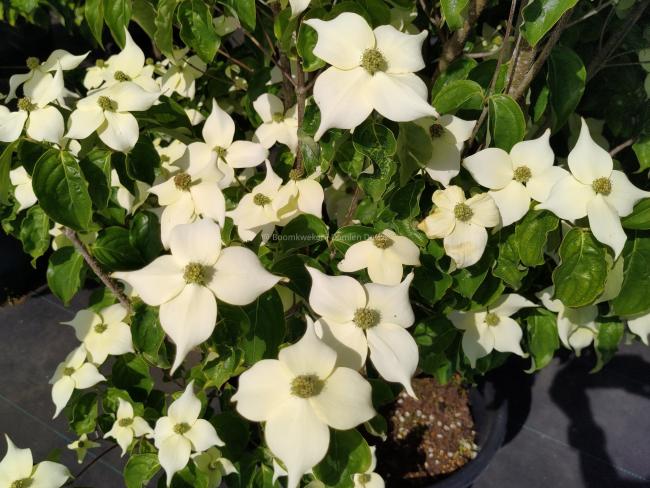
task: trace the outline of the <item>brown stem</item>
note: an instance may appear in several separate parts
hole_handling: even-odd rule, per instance
[[[300,59],[297,62],[295,90],[297,103],[296,110],[298,128],[299,134],[303,124],[306,100],[305,74]],[[304,170],[303,165],[303,155],[299,144],[297,149],[295,162],[294,163],[294,168],[299,174]]]
[[[293,103],[294,85],[290,76],[291,72],[291,65],[287,56],[279,50],[278,60],[277,64],[283,75],[282,86],[283,99],[285,111],[291,107]],[[276,19],[280,12],[280,6],[279,2],[273,2],[270,6]]]
[[[73,484],[86,472],[96,463],[102,458],[110,452],[117,447],[117,444],[113,444],[98,455],[87,465],[83,468],[75,475],[73,479],[64,484],[63,486],[69,486]]]
[[[636,138],[631,138],[615,147],[609,151],[610,156],[614,156],[626,148],[633,145],[636,141]]]
[[[361,195],[361,189],[357,184],[349,206],[344,219],[342,226],[346,226],[351,222],[357,207],[358,201]]]
[[[79,238],[75,231],[67,227],[63,227],[63,234],[70,240],[77,251],[82,257],[86,263],[105,286],[116,296],[118,300],[127,311],[131,312],[131,305],[130,301],[112,278],[109,277],[101,268],[96,260],[90,253],[87,248]]]

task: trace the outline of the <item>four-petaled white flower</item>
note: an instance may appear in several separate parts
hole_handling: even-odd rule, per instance
[[[170,486],[173,475],[185,467],[189,460],[192,452],[202,452],[214,446],[223,446],[224,444],[217,434],[215,429],[209,421],[199,418],[201,411],[201,402],[193,392],[193,381],[191,381],[181,396],[171,403],[167,411],[167,416],[158,419],[154,429],[154,442],[158,452],[158,456],[160,464],[166,472],[167,486]]]
[[[255,136],[260,143],[267,149],[271,147],[277,142],[288,146],[292,153],[295,153],[298,145],[298,124],[295,105],[285,113],[283,103],[276,95],[266,93],[261,95],[253,102],[253,106],[263,122],[255,131]]]
[[[133,406],[127,401],[121,398],[118,398],[119,405],[116,414],[116,419],[112,427],[104,436],[104,438],[114,438],[122,450],[122,456],[125,455],[134,438],[143,436],[149,438],[153,438],[153,431],[147,422],[141,417],[134,414]]]
[[[158,204],[165,207],[161,216],[161,239],[164,246],[168,248],[172,229],[177,225],[190,223],[201,217],[213,219],[222,227],[224,223],[226,214],[226,205],[224,196],[218,184],[223,178],[223,173],[217,169],[217,165],[209,160],[202,159],[202,154],[196,145],[190,145],[182,158],[175,165],[180,170],[164,182],[153,187],[149,191],[158,196]]]
[[[77,460],[79,464],[82,464],[89,450],[100,446],[100,443],[93,441],[88,439],[88,435],[84,433],[75,441],[67,445],[67,448],[76,452]]]
[[[12,142],[18,139],[24,127],[28,136],[37,141],[46,141],[58,144],[62,138],[64,130],[64,120],[58,109],[50,104],[58,98],[63,88],[63,78],[61,69],[57,69],[54,75],[47,73],[42,76],[39,82],[26,92],[26,96],[18,100],[16,112],[11,112],[5,107],[0,106],[0,142]]]
[[[19,204],[18,212],[19,212],[32,206],[37,202],[37,198],[33,190],[32,183],[32,179],[23,166],[20,166],[10,171],[9,175],[11,183],[15,186],[14,193],[14,198]]]
[[[131,150],[137,142],[140,134],[137,120],[130,112],[148,110],[157,100],[160,94],[148,92],[132,82],[126,81],[101,90],[98,90],[77,102],[77,106],[70,116],[69,127],[66,137],[74,139],[84,139],[96,131],[100,139],[108,146],[116,151],[127,152]]]
[[[200,78],[205,72],[207,65],[198,56],[194,55],[187,58],[186,55],[189,49],[183,49],[173,51],[174,57],[167,60],[165,64],[167,68],[160,81],[162,93],[170,97],[174,92],[185,98],[194,98],[196,86],[196,79]]]
[[[428,92],[425,83],[414,73],[426,67],[421,52],[423,42],[427,35],[426,31],[413,35],[402,33],[390,25],[383,25],[373,30],[364,18],[355,13],[346,12],[329,21],[310,19],[304,22],[318,32],[314,54],[332,66],[318,77],[314,86],[313,97],[321,112],[321,123],[314,137],[317,141],[329,128],[353,129],[359,125],[375,110],[388,119],[399,122],[410,121],[429,116],[437,116],[435,109],[427,102]]]
[[[279,214],[280,220],[278,225],[283,226],[299,215],[304,214],[310,214],[322,219],[322,208],[324,201],[324,191],[320,183],[316,179],[318,176],[317,172],[306,178],[301,178],[303,172],[293,169],[289,174],[289,181],[283,185],[281,191],[289,194],[290,198],[287,206],[284,207]]]
[[[354,488],[385,488],[385,483],[382,477],[378,474],[374,472],[377,464],[376,451],[376,447],[372,446],[370,447],[371,453],[371,463],[367,470],[363,473],[357,473],[353,475]]]
[[[510,352],[525,357],[526,355],[519,345],[523,335],[521,327],[511,316],[523,308],[538,306],[518,294],[505,294],[485,310],[469,312],[459,311],[452,311],[448,316],[455,327],[463,331],[462,346],[464,352],[470,362],[472,368],[476,368],[476,361],[496,350],[500,352]]]
[[[608,152],[596,144],[591,137],[586,122],[582,119],[581,131],[577,143],[568,156],[568,163],[571,173],[559,180],[553,187],[546,201],[535,208],[549,210],[559,217],[571,221],[587,216],[591,230],[598,241],[612,248],[616,258],[620,255],[627,238],[619,219],[632,213],[634,205],[641,199],[650,197],[650,192],[643,191],[631,184],[624,172],[613,170],[613,161]]]
[[[237,470],[231,461],[223,457],[220,450],[216,447],[212,447],[202,453],[193,455],[193,461],[197,468],[208,476],[207,488],[217,488],[223,484],[221,482],[223,477],[237,472]]]
[[[297,488],[302,476],[323,459],[328,450],[330,434],[328,426],[342,430],[351,429],[375,416],[371,398],[371,386],[357,371],[336,365],[337,356],[335,351],[319,340],[315,333],[312,321],[307,317],[307,329],[304,336],[295,344],[281,350],[277,360],[260,360],[239,377],[239,388],[231,400],[237,402],[236,409],[243,417],[256,422],[265,422],[265,440],[273,454],[279,458],[285,466],[288,473],[288,488]]]
[[[7,451],[0,464],[0,487],[5,488],[20,488],[24,487],[37,488],[60,488],[71,476],[67,468],[61,464],[48,461],[43,461],[34,466],[32,454],[30,449],[21,449],[16,447],[11,440],[8,435],[5,435],[7,446]]]
[[[142,50],[133,40],[126,27],[125,32],[126,39],[124,49],[119,53],[111,56],[105,63],[105,68],[102,72],[106,87],[128,81],[132,82],[149,92],[155,92],[159,91],[159,87],[157,83],[153,78],[154,68],[154,64],[147,64],[144,53]]]
[[[414,315],[409,299],[408,290],[413,277],[412,272],[398,285],[390,286],[371,283],[363,285],[353,278],[346,276],[329,276],[314,268],[307,267],[312,279],[309,301],[311,308],[322,318],[316,324],[317,332],[324,342],[335,350],[339,356],[336,364],[358,370],[365,364],[369,349],[371,362],[380,375],[388,381],[401,383],[410,395],[416,397],[411,385],[411,379],[417,367],[419,354],[417,346],[412,336],[407,330],[414,322]]]
[[[62,323],[74,327],[77,339],[83,343],[93,363],[97,365],[103,364],[109,355],[121,355],[130,352],[134,352],[130,327],[124,321],[127,315],[127,311],[121,304],[116,303],[96,313],[90,309],[80,310],[71,321]]]
[[[70,353],[67,357],[66,360],[58,365],[54,374],[49,382],[52,386],[52,399],[56,409],[53,418],[56,418],[66,405],[75,389],[82,389],[89,388],[106,379],[98,370],[96,366],[90,362],[86,362],[87,354],[85,347],[81,345]]]
[[[348,273],[367,268],[369,277],[373,282],[386,285],[398,285],[402,280],[403,266],[419,266],[419,248],[409,238],[398,235],[389,228],[363,241],[358,242],[349,247],[345,254],[344,259],[338,263],[338,270]]]
[[[565,307],[563,303],[558,299],[552,299],[554,291],[552,286],[545,289],[537,295],[547,309],[553,312],[557,313],[557,322],[558,334],[563,345],[568,349],[573,349],[578,357],[582,350],[592,344],[598,332],[598,324],[596,321],[598,314],[598,308],[595,304],[577,308]]]
[[[540,202],[545,202],[555,183],[568,175],[568,171],[554,165],[554,154],[549,142],[551,130],[547,129],[542,136],[536,139],[515,143],[509,154],[500,148],[487,148],[464,159],[464,165],[479,184],[490,189],[489,193],[495,201],[501,216],[502,226],[507,226],[521,219],[529,210],[531,199]]]
[[[211,220],[202,219],[193,223],[176,226],[171,232],[170,243],[171,254],[161,256],[139,271],[113,273],[115,277],[128,283],[146,304],[160,307],[159,313],[161,326],[176,345],[176,356],[171,370],[172,374],[192,349],[208,339],[214,330],[217,316],[217,299],[233,305],[247,305],[273,286],[281,279],[265,270],[255,253],[244,247],[221,248],[220,227]]]
[[[454,261],[457,268],[465,268],[478,262],[482,256],[486,246],[488,238],[486,228],[495,226],[499,224],[499,211],[491,196],[486,193],[478,194],[466,200],[463,190],[457,186],[449,186],[446,190],[436,190],[432,197],[435,207],[432,211],[418,226],[430,239],[442,238],[445,251]]]
[[[424,119],[422,124],[429,132],[432,138],[432,153],[424,168],[433,180],[442,183],[445,187],[449,185],[451,179],[458,175],[460,168],[461,154],[465,142],[470,138],[476,122],[472,120],[467,121],[451,115],[444,115],[432,122],[428,119]]]

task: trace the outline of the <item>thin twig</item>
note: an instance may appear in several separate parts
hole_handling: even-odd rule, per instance
[[[225,51],[219,48],[218,53],[222,55],[229,60],[235,64],[241,67],[250,72],[254,72],[253,68],[252,68],[243,62],[237,59],[236,59],[230,55]]]
[[[349,206],[346,213],[342,226],[346,226],[350,223],[355,212],[357,207],[358,201],[361,195],[361,188],[357,184]]]
[[[299,59],[296,64],[297,67],[296,72],[296,82],[295,86],[296,100],[297,101],[296,108],[298,131],[300,131],[303,125],[306,100],[305,74],[301,63]],[[302,150],[298,144],[294,166],[299,174],[304,171]]]
[[[567,24],[566,27],[567,28],[571,27],[597,14],[601,12],[602,10],[615,3],[613,0],[610,0],[598,6],[586,14],[579,18]]]
[[[636,138],[631,138],[615,147],[609,151],[610,156],[614,156],[626,148],[633,145],[636,141]]]
[[[103,457],[117,447],[117,444],[113,444],[98,455],[75,475],[73,479],[69,481],[63,486],[67,486],[73,484],[86,472],[96,463]]]
[[[467,58],[478,58],[476,59],[489,57],[499,53],[499,52],[503,50],[505,44],[502,44],[499,48],[492,51],[485,52],[471,53],[463,53],[463,56]]]
[[[79,238],[75,231],[67,227],[63,227],[63,234],[70,240],[77,251],[82,257],[86,263],[105,286],[116,296],[118,300],[129,313],[132,309],[130,301],[112,278],[109,277],[107,273],[103,271],[96,260],[90,253],[87,248]]]

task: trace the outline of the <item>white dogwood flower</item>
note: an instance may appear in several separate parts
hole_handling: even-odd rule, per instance
[[[586,123],[583,118],[578,141],[568,156],[568,163],[571,173],[559,180],[553,187],[547,200],[535,208],[549,210],[559,217],[571,221],[587,216],[591,230],[598,241],[612,248],[616,258],[620,255],[627,238],[619,219],[632,213],[634,205],[640,200],[650,196],[650,192],[643,191],[633,185],[622,171],[613,170],[613,161],[608,152],[596,144],[591,137]]]
[[[183,156],[175,165],[180,170],[165,181],[149,189],[150,193],[157,195],[159,205],[164,207],[161,217],[161,239],[164,246],[168,249],[171,232],[176,225],[190,223],[201,217],[213,219],[222,227],[224,223],[226,214],[226,201],[218,184],[224,177],[213,162],[201,158],[202,154],[196,145],[191,144]]]
[[[95,365],[86,361],[87,357],[87,351],[82,344],[67,356],[66,360],[58,365],[54,374],[49,382],[52,386],[52,400],[56,407],[54,417],[55,419],[67,404],[74,390],[89,388],[102,381],[107,380],[104,376],[100,374]]]
[[[367,268],[369,277],[373,282],[386,285],[398,285],[402,280],[403,266],[419,266],[419,248],[409,238],[398,235],[389,228],[363,241],[357,242],[348,248],[343,259],[338,264],[338,269],[346,273],[358,271]]]
[[[160,80],[161,88],[163,94],[170,96],[174,93],[186,98],[194,98],[196,87],[196,79],[200,78],[206,70],[207,66],[197,55],[186,57],[188,49],[183,49],[173,51],[174,57],[169,58],[165,64],[167,68]]]
[[[24,97],[19,99],[17,104],[18,110],[12,113],[5,107],[0,107],[0,142],[12,142],[18,139],[24,127],[28,136],[37,141],[46,141],[56,143],[61,141],[64,130],[64,120],[58,109],[50,104],[57,99],[63,88],[63,78],[61,69],[57,69],[54,75],[47,73],[42,76],[37,84]]]
[[[33,190],[31,177],[22,165],[9,172],[10,182],[15,186],[14,197],[19,204],[18,212],[19,212],[32,206],[37,202],[37,198]]]
[[[153,78],[154,68],[154,64],[147,64],[144,52],[134,41],[125,27],[125,44],[124,49],[117,54],[110,56],[105,63],[105,69],[102,70],[102,74],[106,87],[128,81],[133,83],[139,86],[148,92],[157,92],[161,89]]]
[[[566,170],[554,165],[554,154],[549,142],[551,129],[547,129],[542,136],[536,139],[515,143],[509,154],[500,148],[488,148],[465,158],[463,163],[474,179],[481,185],[490,189],[489,193],[499,209],[502,223],[504,227],[520,220],[529,211],[531,199],[540,202],[546,201],[555,183],[569,174]]]
[[[308,8],[308,7],[311,2],[311,0],[289,0],[289,3],[291,7],[292,17],[294,17],[298,15]]]
[[[223,446],[224,444],[217,434],[215,428],[207,420],[199,418],[201,411],[201,403],[193,391],[193,381],[191,381],[181,396],[169,405],[166,416],[158,419],[154,429],[154,442],[159,451],[158,456],[160,464],[166,472],[167,486],[170,486],[173,475],[185,467],[190,459],[191,452],[202,452],[214,446]]]
[[[113,276],[128,283],[146,304],[160,307],[159,313],[161,326],[176,345],[176,354],[171,372],[173,373],[192,349],[208,339],[214,330],[217,314],[217,299],[233,305],[245,305],[251,303],[260,295],[273,287],[281,279],[265,270],[255,253],[244,247],[221,248],[220,226],[208,219],[202,219],[193,223],[178,225],[171,231],[170,242],[171,255],[160,256],[141,270],[128,272],[116,272]]]
[[[70,116],[68,132],[65,137],[76,139],[84,139],[96,131],[100,139],[108,146],[116,151],[127,152],[131,150],[137,142],[140,134],[138,122],[130,112],[148,110],[157,100],[160,94],[148,92],[132,82],[126,81],[95,92],[77,102],[77,106]]]
[[[419,354],[417,346],[412,336],[407,330],[414,322],[414,315],[409,299],[409,287],[414,275],[410,273],[402,282],[395,286],[390,286],[371,283],[363,285],[353,278],[346,276],[329,276],[314,268],[307,267],[312,279],[309,301],[311,307],[322,319],[317,322],[317,332],[324,342],[335,350],[338,355],[337,364],[357,370],[362,368],[370,349],[370,359],[378,373],[387,381],[402,383],[409,395],[416,397],[411,385],[411,379],[417,367]]]
[[[511,316],[523,308],[536,307],[536,305],[518,294],[505,294],[492,305],[485,310],[469,312],[459,311],[452,311],[448,316],[455,327],[463,331],[462,346],[464,352],[470,362],[472,368],[476,367],[476,361],[496,350],[500,352],[510,352],[525,357],[526,355],[519,345],[523,335],[521,327]]]
[[[253,106],[263,122],[255,131],[255,136],[260,143],[267,149],[271,147],[277,142],[288,146],[292,153],[295,153],[298,146],[298,124],[295,105],[285,113],[283,103],[278,97],[272,94],[266,93],[261,95],[253,102]]]
[[[82,464],[89,450],[100,446],[100,443],[93,441],[88,439],[87,433],[83,433],[78,439],[67,445],[68,449],[75,451],[77,458],[78,463]]]
[[[432,153],[424,168],[431,178],[441,183],[446,187],[452,178],[458,175],[460,168],[461,154],[465,142],[470,138],[476,122],[475,120],[464,120],[452,115],[443,115],[431,124],[427,118],[424,126],[428,129],[432,139]]]
[[[193,455],[193,460],[198,470],[208,474],[207,488],[217,488],[222,486],[222,478],[229,475],[237,472],[237,470],[231,461],[222,456],[221,451],[215,447],[210,447],[207,451]]]
[[[133,406],[127,401],[118,397],[118,408],[116,414],[116,419],[112,427],[104,436],[104,438],[114,438],[122,450],[122,456],[125,455],[134,438],[139,437],[153,438],[153,431],[147,422],[141,417],[134,414]]]
[[[454,261],[457,268],[465,268],[478,262],[483,254],[488,240],[486,228],[498,225],[499,221],[499,214],[498,209],[491,196],[486,193],[478,194],[466,200],[463,190],[459,187],[453,185],[443,190],[438,190],[433,193],[432,199],[435,206],[430,215],[425,218],[418,226],[430,239],[442,238],[445,251]]]
[[[357,473],[353,475],[354,488],[385,488],[385,483],[382,477],[378,474],[374,472],[377,466],[376,449],[374,446],[370,446],[371,454],[371,463],[367,470],[363,473]]]
[[[123,321],[127,316],[127,311],[122,304],[117,303],[102,309],[96,313],[90,309],[80,310],[71,321],[62,323],[72,327],[78,340],[84,344],[86,351],[90,354],[90,358],[94,364],[99,365],[103,364],[109,355],[121,355],[130,352],[134,352],[130,327]]]
[[[638,336],[647,347],[649,345],[650,331],[650,313],[646,313],[633,316],[626,319],[627,324],[630,331]]]
[[[421,52],[423,42],[427,35],[426,31],[413,35],[402,33],[390,25],[383,25],[373,30],[363,17],[355,13],[346,12],[329,21],[310,19],[304,22],[318,32],[318,38],[313,53],[332,66],[319,75],[314,86],[313,97],[321,112],[321,122],[314,139],[318,141],[325,131],[331,128],[353,129],[359,125],[375,110],[388,119],[399,122],[410,121],[429,116],[437,116],[435,109],[427,102],[428,92],[425,83],[414,73],[426,67]]]
[[[16,447],[11,440],[8,435],[5,435],[7,446],[6,454],[0,462],[0,487],[5,488],[24,488],[28,487],[37,488],[59,488],[64,485],[71,475],[66,467],[60,464],[49,461],[42,461],[34,466],[32,454],[30,449],[21,449]]]
[[[598,325],[596,321],[598,314],[598,308],[595,304],[577,308],[565,307],[561,300],[552,298],[554,291],[552,286],[537,294],[543,305],[550,311],[557,313],[557,322],[558,334],[563,345],[568,349],[573,349],[578,357],[582,350],[592,344],[598,332]]]
[[[84,87],[88,90],[92,90],[98,88],[105,82],[106,74],[108,68],[106,60],[100,59],[95,60],[95,65],[87,69],[84,78],[83,83]]]
[[[137,180],[134,182],[136,195],[135,195],[121,183],[118,172],[113,168],[111,171],[111,187],[116,188],[115,195],[118,205],[124,209],[128,214],[132,214],[138,208],[146,201],[150,187],[147,183]]]
[[[303,214],[307,214],[322,218],[322,208],[324,201],[324,191],[321,185],[316,179],[318,177],[316,173],[306,178],[300,178],[301,172],[297,170],[291,170],[289,176],[289,181],[281,187],[281,191],[289,194],[290,198],[288,205],[283,208],[279,214],[280,220],[279,225],[283,226],[299,215]]]
[[[288,488],[297,488],[302,476],[323,459],[328,450],[330,435],[328,426],[340,430],[351,429],[375,416],[371,398],[371,386],[357,371],[344,367],[336,367],[337,353],[317,338],[311,319],[307,318],[307,329],[303,337],[295,344],[282,349],[279,353],[278,360],[260,360],[239,377],[239,387],[232,399],[236,404],[237,411],[246,419],[257,422],[265,422],[265,440],[272,453],[282,461],[288,473]]]

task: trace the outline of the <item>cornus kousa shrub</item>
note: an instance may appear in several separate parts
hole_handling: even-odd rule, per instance
[[[596,371],[604,366],[624,341],[647,341],[650,333],[650,202],[646,172],[650,166],[650,106],[647,101],[650,28],[642,22],[647,2],[534,1],[526,2],[371,0],[337,2],[328,0],[90,0],[69,2],[49,13],[45,2],[9,2],[0,15],[17,26],[63,18],[79,49],[26,54],[26,65],[7,80],[0,110],[0,216],[4,231],[18,238],[34,263],[47,262],[48,287],[66,306],[83,287],[91,289],[88,305],[60,327],[79,341],[74,351],[64,351],[51,379],[52,415],[66,417],[76,440],[69,444],[81,463],[120,447],[126,486],[227,487],[383,487],[382,460],[374,451],[387,435],[386,407],[401,394],[415,396],[412,378],[426,376],[472,384],[496,367],[540,370],[562,349],[589,356]],[[75,484],[75,469],[47,459],[34,464],[30,450],[6,437],[7,451],[0,464],[1,488],[54,488]]]

